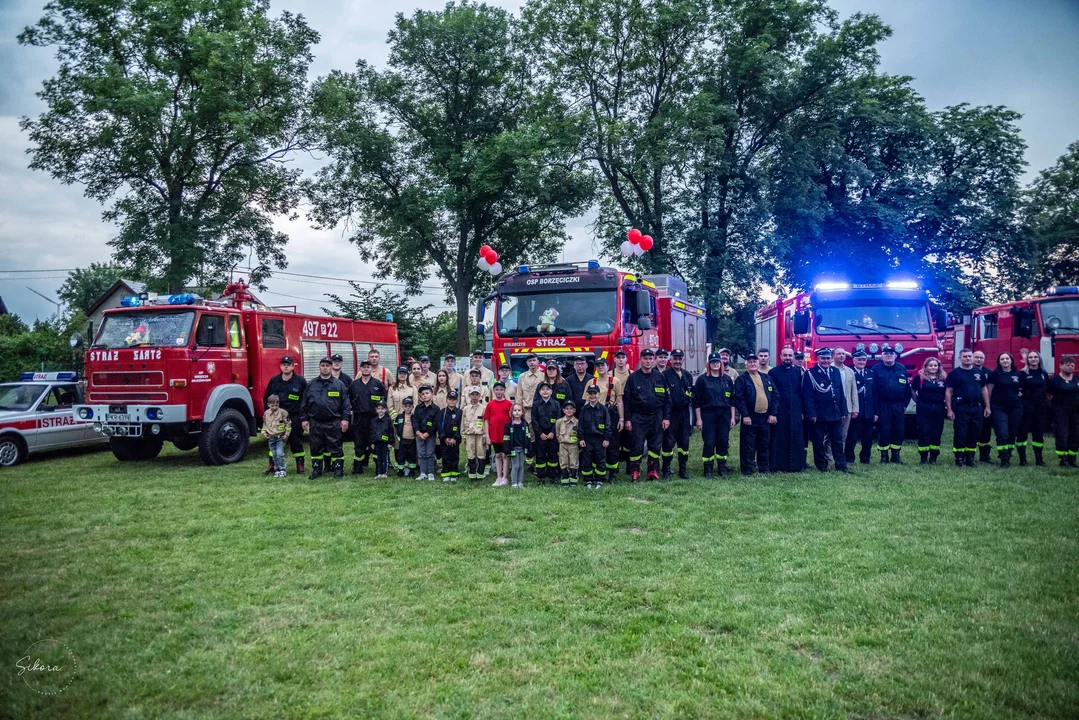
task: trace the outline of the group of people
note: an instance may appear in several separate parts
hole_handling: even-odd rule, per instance
[[[630,481],[688,478],[689,441],[693,427],[701,431],[704,478],[727,477],[731,430],[739,426],[740,473],[800,472],[808,467],[807,448],[812,445],[812,464],[820,471],[852,472],[854,462],[870,463],[875,435],[881,464],[901,464],[906,409],[912,399],[915,403],[921,464],[937,464],[945,418],[954,421],[953,455],[958,468],[989,461],[993,430],[1001,467],[1009,467],[1014,452],[1026,466],[1028,442],[1036,465],[1044,465],[1044,437],[1050,417],[1061,465],[1075,467],[1079,446],[1079,386],[1073,357],[1063,357],[1058,375],[1047,375],[1037,352],[1029,352],[1018,365],[1009,353],[1001,353],[995,371],[984,368],[984,354],[962,350],[959,367],[948,373],[931,357],[911,379],[891,345],[881,348],[882,361],[869,369],[864,351],[855,351],[848,367],[846,350],[818,348],[814,367],[806,368],[804,354],[784,347],[778,367],[770,367],[767,348],[747,357],[742,374],[731,367],[728,349],[709,354],[706,370],[694,379],[684,368],[684,351],[641,350],[639,368],[630,370],[625,351],[614,352],[612,368],[606,358],[570,357],[561,362],[527,355],[527,369],[514,381],[511,367],[504,363],[494,372],[484,366],[482,352],[473,352],[468,370],[459,374],[453,354],[434,372],[426,355],[389,373],[373,349],[354,379],[341,371],[341,355],[321,359],[318,377],[308,383],[295,372],[291,356],[281,358],[281,372],[266,385],[263,433],[271,446],[266,474],[285,475],[285,445],[295,457],[297,473],[305,473],[303,433],[310,434],[312,480],[326,473],[344,476],[344,440],[353,440],[352,474],[362,475],[373,462],[376,477],[398,476],[452,482],[461,477],[462,445],[467,477],[474,482],[495,472],[495,486],[523,487],[525,468],[531,466],[539,483],[596,488],[615,481],[623,464]]]

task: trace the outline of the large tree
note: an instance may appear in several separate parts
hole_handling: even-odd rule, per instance
[[[309,188],[313,218],[321,227],[349,223],[362,258],[377,261],[383,274],[400,278],[413,291],[433,273],[441,280],[457,309],[457,352],[469,350],[469,305],[477,290],[490,287],[491,277],[476,267],[481,245],[494,246],[505,266],[524,260],[549,258],[565,241],[564,222],[585,210],[593,193],[590,177],[578,167],[579,131],[574,117],[534,81],[518,26],[504,10],[482,5],[451,3],[441,12],[418,11],[409,19],[399,14],[390,37],[389,69],[379,72],[362,60],[353,74],[334,72],[315,88],[316,141],[330,160]]]
[[[33,143],[31,168],[45,170],[64,183],[83,183],[87,196],[111,205],[104,218],[119,224],[119,234],[112,242],[116,259],[158,277],[170,292],[193,280],[208,285],[252,252],[256,259],[252,279],[258,284],[274,266],[284,267],[287,236],[272,229],[271,216],[290,212],[298,201],[298,171],[284,165],[297,145],[304,117],[306,74],[318,36],[300,16],[283,13],[279,19],[268,18],[269,0],[51,0],[38,23],[19,34],[20,43],[44,47],[55,46],[60,68],[38,94],[48,107],[38,118],[21,120]]]
[[[1034,241],[1036,252],[1032,291],[1044,291],[1048,285],[1079,285],[1079,141],[1070,145],[1067,152],[1050,168],[1043,170],[1029,188],[1025,210],[1026,224]]]

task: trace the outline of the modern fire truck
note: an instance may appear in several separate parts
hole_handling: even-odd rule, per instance
[[[585,262],[534,266],[522,265],[497,279],[496,290],[477,304],[477,334],[484,335],[486,306],[493,302],[492,337],[492,364],[510,363],[515,376],[527,370],[526,357],[530,352],[549,357],[573,355],[587,358],[592,373],[594,360],[600,357],[610,360],[616,351],[625,350],[629,364],[636,367],[641,349],[682,349],[685,354],[685,367],[693,376],[703,371],[706,364],[707,334],[705,308],[687,298],[687,286],[679,279],[664,275],[639,276],[602,265],[596,260]]]
[[[1041,355],[1044,368],[1049,372],[1055,372],[1061,358],[1065,355],[1079,357],[1079,286],[1060,286],[1050,288],[1046,295],[1007,303],[977,308],[971,314],[969,324],[959,324],[953,328],[954,334],[953,346],[955,354],[965,347],[985,352],[987,366],[996,367],[996,357],[1007,350],[1018,360],[1023,351],[1034,350]]]
[[[378,349],[386,366],[397,366],[398,338],[394,323],[304,315],[287,308],[270,308],[258,301],[243,281],[230,284],[219,300],[206,300],[189,293],[160,296],[150,293],[124,298],[121,307],[107,311],[94,340],[85,353],[86,401],[75,407],[75,417],[109,438],[113,454],[121,461],[153,459],[167,439],[183,451],[197,447],[204,464],[219,465],[242,461],[263,415],[263,389],[277,372],[283,355],[293,356],[297,372],[309,380],[317,376],[320,358],[339,353],[344,359],[343,371],[353,376],[370,348]]]
[[[871,365],[880,360],[883,345],[888,344],[895,348],[899,361],[912,373],[920,369],[927,357],[939,357],[943,362],[943,333],[947,325],[947,316],[943,309],[931,305],[927,293],[914,281],[897,280],[878,284],[855,284],[837,281],[820,282],[809,292],[778,300],[758,310],[756,314],[756,345],[770,349],[774,358],[784,346],[805,352],[807,365],[815,364],[814,352],[821,347],[843,347],[850,353],[860,349],[869,355]]]

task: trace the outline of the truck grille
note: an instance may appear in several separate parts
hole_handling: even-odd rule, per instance
[[[160,387],[164,385],[164,376],[162,371],[139,371],[121,372],[94,372],[91,377],[91,387]]]

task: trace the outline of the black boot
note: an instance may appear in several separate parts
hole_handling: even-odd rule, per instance
[[[976,454],[973,450],[966,453],[966,463],[968,467],[975,468],[978,466],[978,462],[974,459]]]
[[[672,474],[671,472],[672,458],[668,456],[663,458],[662,462],[661,479],[666,481],[671,479]]]
[[[1043,467],[1045,466],[1043,455],[1043,447],[1034,447],[1033,451],[1035,459],[1035,465]]]
[[[888,450],[880,450],[880,464],[885,464],[889,463]]]
[[[939,450],[929,450],[929,465],[936,465],[940,452]]]
[[[363,473],[363,469],[361,463],[359,459],[354,459],[352,466],[351,475],[359,475]]]
[[[579,473],[579,469],[570,469],[569,473],[570,477],[569,479],[571,487],[575,487],[578,485]]]
[[[687,468],[686,461],[683,457],[680,456],[678,466],[679,466],[678,473],[678,477],[681,479],[689,479]]]
[[[1062,454],[1059,456],[1060,462],[1060,468],[1067,468],[1070,464],[1067,455]]]
[[[323,472],[323,461],[320,459],[313,459],[312,464],[312,470],[309,479],[313,480],[317,479],[322,476]]]
[[[295,460],[296,467],[296,471],[298,475],[303,475],[305,470],[305,461],[303,457],[296,457]]]
[[[978,451],[979,457],[979,461],[983,463],[991,463],[991,450],[990,446],[986,444],[987,445],[979,445],[979,449]]]
[[[1002,450],[998,452],[999,460],[999,467],[1002,469],[1006,469],[1010,467],[1010,458],[1011,450]]]
[[[720,460],[718,470],[719,470],[720,478],[724,480],[728,479],[728,468],[726,460]]]
[[[890,462],[893,464],[898,464],[902,465],[905,464],[902,460],[900,454],[900,450],[896,449],[891,449],[891,455]]]
[[[921,450],[919,451],[920,461],[920,465],[928,465],[928,458],[929,452],[927,451]]]
[[[703,475],[705,479],[713,479],[713,461],[705,461],[703,465]]]
[[[1028,465],[1027,458],[1026,447],[1024,446],[1017,447],[1017,452],[1019,459],[1019,466],[1024,467]]]
[[[965,453],[961,452],[954,452],[954,458],[955,464],[957,468],[961,468],[966,466]]]
[[[344,462],[343,458],[339,458],[332,461],[333,472],[333,476],[335,479],[339,479],[343,478],[344,472]]]

